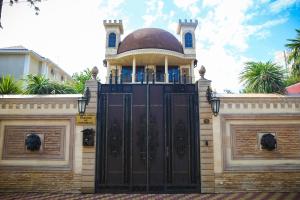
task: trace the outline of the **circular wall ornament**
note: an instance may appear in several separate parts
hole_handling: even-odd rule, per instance
[[[32,133],[33,134],[28,135],[25,141],[25,144],[27,148],[27,150],[33,151],[37,151],[39,150],[41,145],[41,141],[40,137],[36,134]]]
[[[277,145],[277,141],[274,135],[273,135],[269,133],[268,134],[264,134],[261,138],[261,141],[262,149],[265,149],[271,151],[275,149]]]

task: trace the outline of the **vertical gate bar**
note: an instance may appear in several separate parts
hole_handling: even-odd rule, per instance
[[[146,190],[148,193],[149,189],[149,108],[150,104],[149,99],[149,89],[150,85],[148,83],[148,76],[147,74],[146,96],[146,153],[146,180],[147,178],[146,185]]]
[[[195,121],[194,122],[193,112],[194,108],[193,107],[194,101],[193,94],[188,94],[189,100],[189,105],[188,109],[189,117],[189,131],[190,139],[189,137],[190,146],[190,150],[189,148],[190,154],[190,170],[189,168],[190,174],[190,182],[193,183],[194,183],[194,178],[195,174],[194,172],[195,168],[193,167],[195,163],[195,158],[194,153],[195,155],[194,148],[195,148],[194,141],[193,136],[194,138],[194,130],[193,125]]]
[[[164,191],[168,190],[167,189],[166,187],[168,178],[167,174],[168,158],[169,160],[168,152],[167,135],[167,102],[166,97],[167,99],[165,92],[165,86],[163,86],[163,98],[164,96],[163,103],[163,108],[164,114],[163,112],[164,128],[164,151],[165,155],[164,164]]]
[[[108,161],[107,156],[108,156],[107,153],[107,148],[108,146],[107,141],[108,125],[108,115],[109,103],[108,105],[109,99],[109,94],[106,94],[105,103],[105,114],[104,112],[106,120],[105,121],[105,129],[103,141],[105,145],[103,145],[104,147],[103,146],[104,152],[104,179],[103,184],[107,184],[107,159]]]
[[[125,186],[126,180],[126,170],[125,163],[126,147],[125,149],[126,144],[125,140],[126,126],[126,98],[126,94],[123,94],[122,97],[123,115],[122,132],[122,142],[121,144],[123,148],[121,153],[122,159],[122,166],[123,180],[122,182]],[[120,84],[122,84],[122,76],[120,76]]]
[[[132,122],[133,118],[133,100],[134,86],[132,86],[131,94],[130,109],[130,114],[131,112],[130,119],[130,125],[131,123],[130,130],[130,141],[129,139],[130,145],[130,151],[129,155],[130,159],[130,186],[129,190],[132,191],[133,177],[133,172],[132,174],[133,166],[133,157],[132,159],[133,151],[133,146],[132,148],[133,140],[133,126],[132,128],[133,120]]]
[[[172,107],[171,102],[171,93],[168,93],[166,96],[166,104],[167,108],[166,111],[167,111],[166,115],[167,121],[166,119],[167,129],[167,141],[168,149],[167,147],[168,152],[167,169],[167,184],[171,184],[172,182],[172,154],[173,150],[172,143],[172,128],[171,111]]]

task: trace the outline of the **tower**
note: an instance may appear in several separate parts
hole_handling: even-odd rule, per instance
[[[104,26],[106,31],[106,42],[105,47],[106,51],[105,52],[106,55],[115,55],[117,54],[118,46],[121,40],[121,34],[123,34],[123,27],[122,20],[104,20],[103,23]]]
[[[196,49],[195,34],[195,30],[198,24],[198,20],[192,21],[194,20],[187,21],[187,19],[186,19],[183,21],[179,20],[179,21],[177,29],[177,34],[180,35],[180,40],[182,44],[183,48],[184,54],[196,54]]]

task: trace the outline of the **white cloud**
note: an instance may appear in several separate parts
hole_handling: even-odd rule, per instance
[[[156,21],[160,20],[166,21],[168,25],[175,14],[176,13],[172,10],[168,12],[165,13],[163,10],[164,8],[164,2],[161,0],[148,0],[146,3],[147,10],[146,8],[146,14],[142,16],[142,17],[144,21],[143,27],[151,27]]]
[[[263,39],[270,35],[269,28],[287,22],[286,18],[273,19],[259,24],[250,24],[249,20],[254,16],[257,15],[256,10],[252,10],[256,5],[254,0],[237,1],[233,2],[229,1],[214,0],[212,1],[204,0],[202,6],[206,9],[207,13],[205,16],[201,16],[199,22],[199,26],[196,30],[197,42],[197,55],[200,65],[203,64],[207,70],[207,77],[213,80],[212,84],[220,93],[225,89],[229,89],[238,92],[241,88],[238,77],[243,67],[245,62],[254,59],[243,57],[242,55],[247,49],[249,45],[248,41],[251,36],[255,36]]]
[[[272,2],[270,5],[271,11],[275,12],[276,13],[277,13],[289,7],[298,1],[296,0],[279,0]]]
[[[196,17],[200,10],[198,5],[197,4],[198,0],[173,0],[174,4],[179,8],[184,9],[182,10],[187,11],[191,13],[191,17],[194,18]]]

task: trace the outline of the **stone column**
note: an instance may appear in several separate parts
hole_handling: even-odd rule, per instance
[[[107,61],[106,67],[107,71],[106,79],[106,83],[109,83],[110,74],[111,72],[110,63]]]
[[[192,82],[193,83],[195,82],[194,78],[195,80],[194,75],[194,60],[191,61],[190,70],[190,77],[191,75],[190,79]]]
[[[168,58],[169,57],[165,56],[165,83],[169,83],[168,69]]]
[[[95,164],[96,158],[96,124],[94,125],[90,125],[81,127],[84,129],[91,128],[95,130],[94,146],[89,147],[85,146],[82,147],[82,172],[81,191],[84,193],[94,193],[95,191],[95,168],[96,162]],[[86,114],[91,114],[96,115],[97,113],[97,102],[98,86],[98,82],[96,79],[96,77],[98,73],[98,69],[94,67],[92,71],[93,76],[93,80],[87,80],[85,86],[89,88],[91,95],[90,101],[86,108]]]
[[[212,120],[213,114],[211,110],[211,106],[207,100],[206,95],[207,88],[211,86],[211,81],[204,78],[205,69],[203,65],[199,71],[201,77],[198,81],[199,103],[199,109],[200,141],[200,165],[201,187],[201,193],[214,193],[215,189],[214,163],[213,144],[213,137]]]
[[[132,73],[132,83],[133,83],[137,80],[135,79],[136,75],[136,59],[134,55],[132,63],[132,70],[133,68]]]

